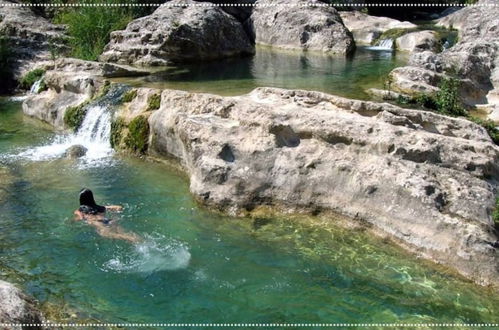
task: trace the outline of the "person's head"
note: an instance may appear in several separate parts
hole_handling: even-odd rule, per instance
[[[79,198],[80,205],[95,206],[96,204],[93,194],[91,190],[86,188],[84,188],[80,191]]]
[[[107,209],[103,206],[97,205],[94,199],[94,198],[93,194],[91,190],[86,188],[84,188],[80,191],[79,198],[80,206],[79,210],[87,214],[93,214],[104,213]]]

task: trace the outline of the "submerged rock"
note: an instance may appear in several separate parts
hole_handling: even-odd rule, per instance
[[[17,324],[40,324],[44,322],[44,319],[39,310],[35,306],[34,301],[13,285],[7,282],[0,280],[0,323]],[[42,329],[42,326],[33,326],[34,329]]]
[[[254,48],[244,30],[242,25],[237,19],[223,11],[221,8],[212,6],[194,6],[196,2],[189,0],[173,0],[158,9],[151,15],[137,19],[128,24],[126,30],[111,32],[111,40],[100,57],[100,61],[149,66],[167,65],[173,62],[186,62],[210,60],[228,57],[254,54]],[[181,6],[183,4],[192,6]]]
[[[495,202],[496,181],[499,177],[499,151],[483,128],[466,120],[446,117],[429,112],[408,110],[386,104],[351,100],[317,92],[295,91],[270,88],[260,88],[247,95],[236,97],[225,97],[168,90],[162,91],[162,106],[149,117],[151,143],[149,149],[150,155],[177,158],[189,174],[191,181],[190,189],[203,203],[233,213],[264,205],[278,206],[290,210],[329,210],[367,221],[377,228],[390,234],[423,256],[455,268],[464,275],[482,284],[499,284],[497,250],[489,243],[497,241],[490,214]]]
[[[340,15],[346,27],[352,32],[355,42],[358,44],[370,45],[385,32],[391,29],[407,29],[416,28],[415,24],[406,21],[402,22],[392,18],[367,15],[358,11],[341,11]]]
[[[81,145],[73,145],[66,150],[64,154],[64,157],[71,159],[74,159],[83,157],[87,153],[88,149],[85,147]]]
[[[352,35],[344,25],[339,13],[335,8],[327,6],[316,0],[309,1],[299,0],[258,0],[248,23],[257,44],[289,49],[298,49],[340,54],[347,54],[354,50],[355,44]],[[315,4],[321,6],[307,6],[307,4]]]

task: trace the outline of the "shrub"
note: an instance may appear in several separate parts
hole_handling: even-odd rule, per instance
[[[149,129],[149,125],[146,117],[142,116],[138,116],[131,121],[128,126],[128,134],[125,139],[125,143],[126,147],[140,154],[144,154],[148,147]]]
[[[495,144],[499,145],[499,132],[496,128],[496,123],[491,120],[485,120],[475,117],[470,116],[468,119],[485,128],[493,141],[494,141]]]
[[[71,38],[69,42],[72,56],[86,60],[96,60],[110,39],[110,32],[123,29],[132,20],[132,16],[128,7],[77,7],[68,9],[59,13],[56,18],[56,22],[68,25],[68,33]],[[99,3],[99,0],[91,0],[87,3]],[[117,3],[115,0],[110,3]]]
[[[438,110],[438,106],[437,101],[434,96],[426,94],[420,94],[414,97],[414,102],[419,105],[425,108],[433,110]]]
[[[152,94],[154,95],[150,95],[148,99],[148,104],[147,111],[156,110],[160,108],[161,102],[161,95],[159,94]]]
[[[86,103],[77,106],[69,107],[66,110],[64,116],[64,123],[70,128],[76,131],[81,125],[86,114],[87,109],[86,107]]]
[[[467,115],[466,109],[462,106],[461,101],[459,97],[459,81],[454,78],[443,78],[442,82],[439,85],[440,90],[437,93],[435,102],[436,100],[437,109],[440,113],[453,116],[463,116]]]
[[[124,103],[128,103],[132,101],[136,98],[137,94],[137,90],[134,89],[127,92],[123,95],[122,100]]]
[[[20,87],[24,89],[30,89],[33,84],[37,81],[42,78],[45,72],[45,70],[41,69],[34,69],[23,76],[20,82]]]

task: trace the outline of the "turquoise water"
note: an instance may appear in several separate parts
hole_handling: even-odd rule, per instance
[[[383,51],[371,51],[361,47],[350,57],[338,56],[329,56],[318,53],[300,53],[261,47],[257,47],[257,51],[254,57],[238,58],[170,68],[166,71],[145,77],[120,79],[114,79],[118,82],[125,82],[136,87],[142,87],[179,89],[195,92],[215,93],[221,95],[239,95],[247,93],[257,87],[275,87],[293,89],[315,90],[342,96],[363,99],[369,98],[364,90],[373,87],[382,88],[385,78],[394,67],[406,65],[409,55],[402,53],[395,53]]]
[[[61,159],[38,161],[18,155],[34,146],[50,144],[55,134],[46,127],[22,116],[19,103],[2,101],[0,107],[0,276],[16,282],[43,303],[63,305],[76,314],[75,319],[95,319],[106,322],[286,322],[351,323],[368,322],[496,322],[499,309],[498,293],[473,285],[419,260],[388,243],[360,230],[347,230],[334,225],[335,219],[314,220],[297,217],[288,217],[259,220],[233,218],[214,214],[196,205],[189,193],[187,180],[166,165],[114,154],[95,163]],[[124,230],[136,232],[144,241],[136,245],[100,237],[92,226],[73,220],[72,212],[78,206],[77,193],[84,186],[95,190],[97,202],[125,205],[124,213],[112,216]]]

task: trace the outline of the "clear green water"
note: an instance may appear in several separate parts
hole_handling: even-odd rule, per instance
[[[342,56],[329,56],[318,53],[300,53],[261,47],[257,47],[257,51],[254,57],[230,59],[171,68],[167,71],[155,74],[147,77],[119,79],[114,79],[118,82],[124,82],[137,87],[165,88],[218,94],[223,95],[238,95],[245,94],[257,87],[276,87],[294,89],[314,90],[352,98],[363,99],[369,98],[364,90],[373,87],[382,88],[386,76],[394,67],[406,65],[408,54],[382,51],[372,51],[359,47],[353,56],[349,58]]]
[[[19,103],[0,102],[0,113],[0,196],[0,277],[15,281],[41,301],[67,305],[82,318],[93,318],[107,322],[357,322],[495,322],[499,311],[498,293],[470,284],[422,263],[399,249],[368,234],[295,218],[271,219],[269,223],[255,223],[251,220],[220,216],[198,207],[189,194],[187,181],[164,165],[116,155],[90,168],[70,160],[32,161],[12,156],[28,147],[46,144],[55,135],[45,127],[22,116]],[[144,243],[134,245],[101,237],[88,224],[72,221],[72,212],[77,206],[77,192],[84,186],[94,189],[98,202],[125,204],[124,213],[116,218],[122,227],[144,237]]]

